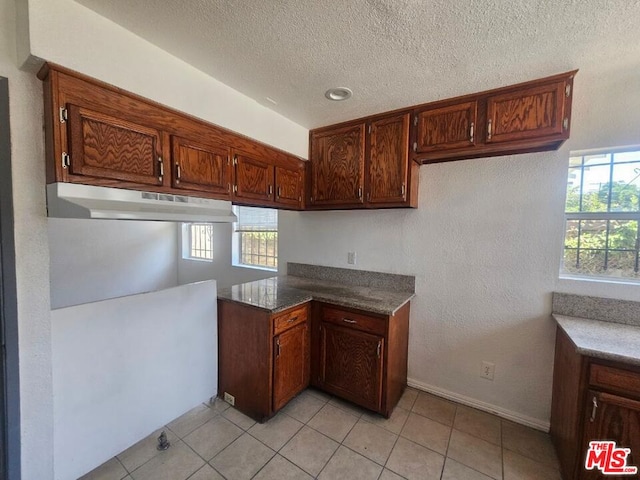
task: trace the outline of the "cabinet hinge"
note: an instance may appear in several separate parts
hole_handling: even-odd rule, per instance
[[[416,116],[418,115],[414,116],[414,126],[417,126],[418,124],[418,116]]]
[[[357,198],[361,199],[362,197],[362,187],[359,187],[358,190],[357,194]]]
[[[380,341],[378,341],[376,355],[377,353],[377,358],[380,358],[381,356],[381,350],[382,342]]]
[[[416,152],[417,152],[417,142],[414,142],[413,145],[413,151]]]
[[[235,165],[239,164],[238,163],[237,155],[234,155],[233,160],[233,164]]]
[[[369,124],[368,128],[368,132],[370,135],[372,131],[372,127],[371,124]]]
[[[571,84],[567,84],[565,87],[565,96],[568,97],[571,95]]]
[[[230,157],[228,154],[227,159],[227,165],[230,165]]]
[[[62,164],[62,168],[66,168],[70,167],[70,156],[65,152],[63,152],[61,156]]]
[[[235,193],[239,192],[238,191],[238,187],[236,183],[233,187],[234,194]]]
[[[68,119],[68,112],[67,108],[63,107],[60,107],[59,110],[59,117],[60,123],[66,123]]]
[[[568,117],[565,117],[563,121],[563,129],[566,130],[568,129],[569,125],[569,121]]]
[[[402,183],[401,188],[401,196],[403,196],[404,197],[406,193],[406,187],[405,183]]]

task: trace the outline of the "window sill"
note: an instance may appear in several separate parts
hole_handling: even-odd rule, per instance
[[[189,257],[183,257],[182,259],[184,260],[202,263],[213,263],[214,259],[205,259]]]
[[[596,276],[586,276],[563,274],[559,274],[559,280],[562,281],[583,282],[586,284],[600,284],[617,285],[636,286],[640,286],[640,280],[630,279],[626,279],[618,277]]]
[[[257,266],[243,264],[237,263],[232,263],[232,266],[235,267],[262,271],[269,272],[273,272],[277,273],[278,269],[277,268],[273,268]]]

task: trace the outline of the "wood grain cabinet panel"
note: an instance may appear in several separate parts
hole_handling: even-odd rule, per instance
[[[174,188],[215,194],[222,198],[229,198],[231,194],[231,174],[230,149],[223,145],[215,145],[192,141],[176,136],[172,136],[172,159],[174,170],[171,183]]]
[[[341,397],[375,411],[380,411],[382,396],[382,359],[384,338],[380,336],[323,322],[321,326],[321,381],[324,389]]]
[[[164,166],[161,151],[161,138],[160,131],[86,108],[68,104],[68,123],[70,143],[70,162],[68,167],[73,175],[78,175],[113,180],[131,182],[147,185],[163,185]]]
[[[406,202],[408,191],[409,126],[410,122],[410,114],[404,114],[377,120],[371,122],[367,171],[366,179],[368,183],[366,201],[371,204],[399,203]]]
[[[306,387],[309,381],[309,329],[306,321],[295,325],[274,338],[274,364],[273,397],[273,410],[277,411],[281,408],[298,393]]]
[[[293,169],[277,166],[275,168],[276,197],[275,200],[277,204],[288,205],[294,207],[301,208],[302,202],[304,176],[302,168]]]
[[[363,203],[364,177],[365,131],[365,123],[354,125],[311,134],[311,162],[310,203],[314,205],[351,206]]]
[[[565,86],[565,80],[497,95],[489,96],[487,100],[487,126],[486,143],[512,142],[516,141],[561,134],[569,127],[568,120],[564,113],[566,91]]]
[[[274,194],[274,166],[267,161],[237,152],[234,152],[234,166],[235,184],[233,197],[237,199],[254,201],[272,202]]]
[[[417,112],[416,116],[417,120],[416,149],[418,153],[456,149],[475,146],[477,137],[476,133],[478,106],[476,100],[438,108],[430,108]]]

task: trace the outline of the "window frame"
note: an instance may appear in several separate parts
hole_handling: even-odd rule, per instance
[[[188,260],[211,263],[215,258],[215,251],[213,239],[214,233],[214,224],[205,222],[191,222],[187,223],[183,223],[183,230],[182,234],[183,246],[183,259]],[[194,231],[193,230],[194,227],[208,227],[210,230],[209,234],[211,247],[210,250],[210,256],[205,257],[194,255],[193,240]],[[205,248],[198,250],[209,251]]]
[[[269,230],[263,230],[259,229],[253,230],[243,230],[238,228],[241,216],[240,209],[245,208],[254,208],[264,210],[266,209],[262,207],[256,207],[240,206],[234,205],[233,210],[239,220],[233,224],[232,259],[232,266],[265,271],[274,272],[278,272],[278,222],[278,209],[268,208],[268,210],[274,210],[276,217],[276,225],[275,229]],[[266,258],[275,258],[275,266],[269,266],[257,264],[243,263],[243,235],[251,233],[275,233],[275,255],[262,255]]]
[[[580,210],[583,206],[585,180],[585,157],[599,155],[609,156],[608,161],[597,164],[591,164],[587,167],[609,166],[607,204],[607,210],[600,212],[578,211],[567,211],[567,202],[569,198],[569,182],[567,181],[565,193],[564,228],[560,274],[560,279],[572,279],[634,284],[640,284],[640,204],[637,211],[611,211],[612,205],[612,188],[615,181],[614,168],[617,165],[631,164],[636,163],[640,169],[640,158],[629,161],[615,162],[615,154],[631,152],[640,152],[640,144],[631,146],[575,151],[570,152],[570,158],[582,157],[580,165],[572,165],[570,160],[567,171],[568,176],[574,170],[579,170],[581,174],[580,183]],[[576,268],[579,268],[580,256],[581,251],[604,252],[603,273],[585,273],[568,271],[565,267],[566,250],[574,250],[576,254]],[[635,248],[620,248],[610,247],[609,238],[611,230],[611,223],[617,221],[636,221],[636,241]],[[582,222],[590,220],[606,222],[606,238],[603,248],[585,247],[580,247]],[[634,270],[636,277],[607,275],[609,252],[629,252],[635,255]],[[568,221],[578,221],[577,247],[567,247]],[[626,184],[628,185],[640,177],[640,173]]]

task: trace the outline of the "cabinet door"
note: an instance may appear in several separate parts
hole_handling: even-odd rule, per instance
[[[68,105],[68,116],[70,160],[69,168],[72,174],[149,185],[163,185],[164,166],[161,155],[161,136],[157,130],[140,125],[92,110],[74,105]]]
[[[273,382],[273,411],[277,410],[284,406],[287,402],[308,385],[309,377],[309,337],[307,322],[297,325],[274,337],[274,359]]]
[[[381,407],[382,391],[382,363],[384,343],[383,337],[323,322],[321,325],[320,382],[323,388],[335,394],[369,409],[379,411]]]
[[[564,80],[552,83],[536,86],[508,93],[487,97],[487,119],[486,142],[490,143],[509,142],[561,134],[569,128],[568,119],[565,123],[565,97],[568,90],[565,90],[567,84]]]
[[[417,113],[417,134],[416,139],[417,145],[416,152],[422,153],[455,149],[474,146],[476,142],[477,110],[477,101],[472,101],[445,107],[428,109]]]
[[[601,392],[589,391],[586,404],[587,408],[585,419],[585,434],[581,456],[582,461],[578,469],[582,474],[578,477],[583,480],[599,479],[603,478],[603,472],[596,468],[589,470],[585,470],[585,461],[590,441],[616,441],[616,448],[630,448],[631,452],[627,458],[626,466],[637,466],[640,470],[640,401],[632,400],[628,398]],[[613,479],[636,478],[634,475],[605,475]]]
[[[274,179],[274,167],[266,161],[242,154],[236,153],[234,156],[234,166],[235,178],[234,197],[239,199],[269,201],[273,201]]]
[[[229,148],[224,146],[207,145],[199,142],[195,142],[176,136],[172,136],[172,159],[174,167],[174,172],[172,186],[176,188],[210,193],[225,197],[230,197],[230,174],[231,168],[230,163]]]
[[[373,204],[396,203],[405,201],[407,194],[407,182],[409,146],[409,131],[410,115],[406,114],[375,121],[371,123],[370,144],[370,152],[367,171],[368,175],[367,202]]]
[[[280,204],[293,206],[296,207],[301,207],[302,200],[303,180],[303,175],[301,169],[291,169],[277,166],[275,168],[276,190],[276,202]]]
[[[311,183],[310,202],[314,205],[350,205],[363,203],[363,194],[365,123],[313,134],[311,140]]]

